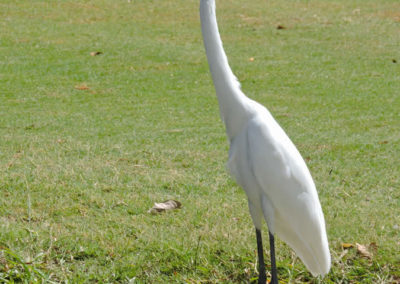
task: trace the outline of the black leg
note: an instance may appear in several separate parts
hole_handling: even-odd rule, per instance
[[[258,284],[265,284],[266,282],[266,275],[264,259],[263,252],[262,238],[261,231],[257,229],[256,228],[257,247],[258,258],[259,266],[259,273]]]
[[[277,273],[275,257],[275,251],[274,236],[270,231],[269,233],[270,248],[271,260],[271,276],[272,274],[271,284],[278,284]]]

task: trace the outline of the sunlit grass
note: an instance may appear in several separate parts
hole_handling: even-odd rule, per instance
[[[1,1],[0,11],[0,281],[83,282],[194,283],[249,282],[257,278],[254,229],[249,216],[244,192],[231,181],[225,169],[228,147],[205,57],[198,18],[198,1]],[[399,221],[399,156],[400,98],[399,1],[217,1],[220,30],[231,65],[241,82],[246,94],[267,106],[295,143],[305,158],[316,182],[326,219],[333,263],[332,270],[321,283],[395,283],[400,280]],[[300,283],[314,280],[287,246],[278,240],[277,257],[281,283]],[[174,212],[154,216],[146,212],[153,204],[171,198],[181,201],[184,208]],[[354,247],[343,251],[342,243],[366,245],[373,255],[372,260],[361,257]],[[101,51],[101,55],[91,56],[92,51]]]

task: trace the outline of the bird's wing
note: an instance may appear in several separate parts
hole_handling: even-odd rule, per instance
[[[251,119],[247,128],[248,148],[248,158],[251,169],[264,198],[272,205],[274,214],[274,228],[277,235],[294,249],[310,271],[315,275],[328,273],[330,266],[330,257],[323,214],[313,180],[305,163],[297,149],[276,121],[268,114]],[[264,212],[269,211],[264,208]]]

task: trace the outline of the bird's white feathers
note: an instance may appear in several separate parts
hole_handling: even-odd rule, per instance
[[[326,274],[330,268],[330,257],[323,214],[312,178],[304,161],[294,145],[282,129],[271,116],[268,111],[260,106],[253,117],[239,135],[235,137],[231,143],[228,165],[231,173],[246,192],[249,200],[249,207],[255,227],[260,228],[263,216],[267,223],[269,230],[277,235],[284,241],[292,247],[313,275]]]
[[[251,110],[247,105],[248,98],[241,92],[239,82],[231,70],[225,53],[223,49],[222,42],[220,37],[216,20],[215,9],[215,1],[211,0],[201,0],[200,11],[201,23],[203,34],[204,43],[210,70],[217,94],[221,117],[225,124],[228,137],[230,139],[236,135],[247,121]]]
[[[238,83],[229,66],[219,34],[215,13],[215,0],[200,0],[200,13],[204,43],[209,64],[220,107],[221,116],[225,124],[230,144],[228,167],[232,175],[247,194],[250,212],[255,226],[260,230],[262,223],[262,218],[266,220],[269,230],[291,246],[313,275],[323,275],[329,272],[330,266],[330,253],[326,234],[324,218],[314,183],[307,167],[299,152],[283,130],[270,114],[268,110],[256,102],[246,97],[242,92]]]

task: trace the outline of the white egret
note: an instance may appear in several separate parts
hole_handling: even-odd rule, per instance
[[[293,249],[314,276],[323,275],[329,272],[331,262],[324,218],[316,189],[313,180],[305,163],[299,152],[283,130],[265,107],[250,99],[241,91],[240,84],[230,68],[220,37],[215,12],[215,0],[200,0],[200,16],[204,43],[209,66],[217,96],[222,120],[225,124],[230,146],[228,164],[230,172],[237,182],[245,191],[248,198],[249,210],[256,230],[257,248],[259,264],[259,283],[266,283],[266,278],[261,235],[262,219],[264,218],[268,226],[270,242],[272,283],[278,283],[275,260],[274,233]]]

